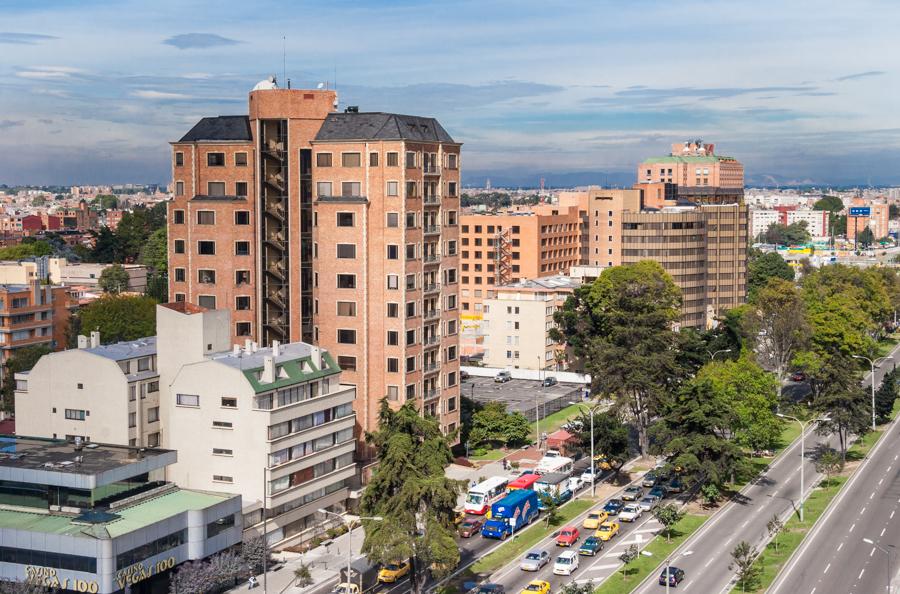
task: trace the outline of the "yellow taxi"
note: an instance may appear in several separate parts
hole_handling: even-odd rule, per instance
[[[550,594],[550,586],[549,582],[540,580],[532,580],[519,594]]]
[[[391,583],[395,582],[400,578],[407,575],[411,568],[410,562],[408,561],[396,561],[384,565],[378,574],[378,581],[382,583]]]
[[[453,520],[455,525],[459,525],[461,523],[466,519],[467,515],[464,510],[454,510],[454,518]]]
[[[608,541],[618,534],[620,527],[620,523],[613,521],[604,521],[598,528],[594,535],[602,541]]]
[[[597,510],[589,513],[583,522],[582,527],[585,529],[589,529],[594,530],[598,529],[601,524],[607,521],[609,514],[602,510]]]
[[[598,454],[593,457],[593,460],[597,463],[597,467],[603,470],[610,470],[611,468],[610,462],[605,454]]]

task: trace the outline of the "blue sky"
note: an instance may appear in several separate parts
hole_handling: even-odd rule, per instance
[[[166,182],[169,176],[168,142],[179,138],[201,116],[246,113],[246,92],[272,72],[282,77],[282,49],[286,45],[286,71],[295,88],[336,79],[342,105],[437,117],[464,148],[464,170],[472,180],[484,176],[532,186],[542,174],[552,186],[585,171],[598,179],[631,180],[635,164],[644,156],[664,154],[671,142],[700,137],[744,162],[751,182],[900,183],[900,39],[900,3],[868,1],[665,1],[373,1],[366,2],[134,0],[0,0],[0,183]]]

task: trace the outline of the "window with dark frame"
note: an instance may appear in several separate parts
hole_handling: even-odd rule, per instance
[[[213,166],[218,167],[225,166],[225,153],[221,152],[211,152],[207,154],[207,160],[208,166],[213,167]]]
[[[234,156],[235,166],[239,166],[243,167],[248,165],[248,156],[246,152],[236,152]]]
[[[250,241],[235,241],[235,256],[250,256]]]
[[[237,296],[235,299],[235,309],[241,311],[250,310],[251,299],[250,296]]]
[[[316,153],[316,167],[332,167],[332,153]]]
[[[348,289],[356,289],[356,276],[353,274],[337,274],[337,288]]]
[[[354,227],[354,218],[355,216],[353,212],[336,212],[337,227]]]
[[[198,253],[201,255],[215,255],[216,251],[215,246],[215,241],[210,241],[206,240],[204,241],[198,241]]]
[[[183,152],[176,152],[175,155],[175,166],[179,167],[184,165],[184,156]]]
[[[356,330],[350,329],[337,329],[337,342],[340,344],[356,344]]]
[[[361,154],[357,152],[352,152],[350,153],[342,153],[342,167],[361,167]]]
[[[235,211],[235,225],[250,225],[250,211]]]

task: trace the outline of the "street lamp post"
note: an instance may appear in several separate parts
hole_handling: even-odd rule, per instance
[[[710,352],[708,349],[707,352],[710,356],[710,361],[714,360],[715,356],[721,353],[727,353],[731,352],[732,349],[728,348],[730,349],[724,349],[718,350],[714,352]]]
[[[596,411],[600,406],[600,404],[598,404],[593,407],[586,407],[580,403],[570,402],[570,404],[573,404],[584,410],[588,411],[590,418],[590,458],[591,480],[591,496],[595,497],[595,487],[596,471],[594,455],[595,455],[594,447],[595,443],[594,430],[594,418]]]
[[[804,477],[805,445],[805,434],[807,425],[812,422],[816,422],[828,420],[827,418],[819,418],[806,421],[802,421],[796,417],[780,413],[776,413],[778,417],[794,420],[800,424],[801,428],[800,444],[801,448],[800,473],[799,517],[802,524],[804,518],[804,492],[805,488]]]
[[[875,392],[875,363],[880,360],[890,358],[888,357],[883,357],[873,360],[868,357],[859,355],[853,355],[853,358],[867,360],[870,365],[870,379],[871,395],[872,417],[872,430],[875,430],[876,426]]]
[[[875,543],[873,539],[867,538],[862,538],[863,542],[871,545],[886,555],[887,559],[887,581],[886,588],[887,594],[891,594],[891,584],[893,561],[894,551],[885,548]],[[888,546],[893,548],[893,544]]]
[[[365,520],[381,521],[384,519],[380,516],[365,517],[346,514],[344,515],[321,508],[316,511],[324,515],[331,515],[338,518],[348,526],[348,546],[347,569],[347,573],[346,577],[348,586],[352,583],[352,521]],[[346,594],[350,594],[349,587],[348,588]]]

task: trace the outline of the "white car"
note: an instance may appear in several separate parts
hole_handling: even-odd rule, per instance
[[[556,560],[553,567],[553,574],[558,575],[570,575],[579,567],[579,557],[577,551],[573,550],[569,550],[562,553]]]
[[[659,503],[659,499],[657,497],[648,495],[641,499],[639,503],[640,507],[643,511],[649,512],[653,510],[657,505]]]
[[[550,561],[550,556],[547,551],[537,550],[532,550],[523,559],[520,565],[520,570],[537,572],[546,565]]]
[[[641,517],[643,511],[640,505],[635,503],[630,503],[624,507],[618,516],[618,520],[626,522],[631,522],[635,521]]]
[[[596,468],[587,468],[582,474],[580,478],[582,482],[586,484],[590,484],[592,480],[592,476],[595,483],[600,480],[600,474],[598,473]]]
[[[570,477],[568,480],[568,490],[574,494],[582,488],[586,484],[581,477]]]

